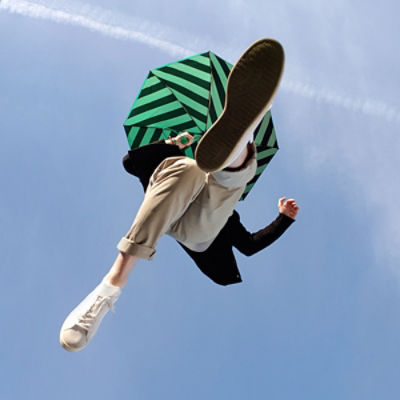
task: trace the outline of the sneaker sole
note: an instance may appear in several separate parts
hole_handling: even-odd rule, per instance
[[[236,147],[252,125],[267,111],[279,86],[284,64],[284,51],[280,43],[272,39],[261,39],[249,47],[240,58],[233,68],[228,79],[224,110],[210,129],[203,135],[196,149],[195,158],[199,167],[206,172],[212,172],[224,168],[227,161],[234,152]]]
[[[61,336],[59,340],[61,345],[61,346],[66,350],[70,352],[77,352],[81,350],[81,348],[77,349],[78,348],[73,348],[67,345],[61,338]]]

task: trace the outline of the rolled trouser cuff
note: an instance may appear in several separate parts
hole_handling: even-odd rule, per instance
[[[153,248],[139,244],[136,243],[129,239],[125,237],[123,237],[120,241],[117,246],[118,250],[124,253],[130,254],[130,255],[149,260],[152,260],[153,257],[156,252],[157,251]]]

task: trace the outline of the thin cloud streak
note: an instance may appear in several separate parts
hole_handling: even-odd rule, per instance
[[[340,107],[353,112],[358,112],[366,115],[384,119],[388,122],[400,122],[400,110],[382,101],[370,99],[363,99],[341,94],[332,90],[316,88],[308,84],[287,80],[282,81],[282,89],[314,101]]]
[[[35,18],[43,19],[82,27],[119,40],[128,40],[140,43],[159,49],[174,57],[187,57],[197,52],[195,50],[176,44],[176,40],[167,41],[158,37],[153,32],[151,35],[140,30],[133,30],[124,26],[121,16],[114,12],[96,7],[95,12],[91,12],[90,17],[86,15],[90,9],[85,4],[74,3],[78,10],[73,12],[63,9],[41,4],[36,2],[20,0],[2,0],[0,4],[0,10]],[[348,96],[332,90],[314,87],[304,83],[284,78],[281,89],[310,100],[342,108],[348,111],[361,113],[365,115],[380,118],[390,122],[400,123],[400,110],[382,101]],[[114,23],[103,22],[111,19]],[[92,15],[97,15],[95,19]],[[169,30],[165,26],[165,31]]]
[[[192,51],[165,40],[150,36],[146,33],[117,26],[101,22],[89,17],[59,9],[55,9],[44,5],[28,1],[18,0],[2,0],[0,4],[0,10],[4,10],[9,12],[26,16],[33,18],[43,19],[53,21],[59,23],[63,23],[80,26],[99,33],[121,40],[129,40],[145,44],[159,49],[173,56],[184,57],[191,55]]]

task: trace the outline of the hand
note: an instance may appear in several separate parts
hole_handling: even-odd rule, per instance
[[[192,135],[187,132],[183,132],[176,136],[177,137],[172,138],[170,138],[164,141],[168,144],[174,144],[178,146],[181,150],[186,148],[190,146],[193,142],[194,138]],[[182,143],[182,142],[186,142],[187,143]]]
[[[293,219],[295,219],[297,215],[299,208],[294,199],[290,199],[286,201],[286,197],[283,197],[279,199],[278,206],[279,212]]]

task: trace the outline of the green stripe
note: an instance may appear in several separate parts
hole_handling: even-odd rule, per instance
[[[205,115],[197,110],[193,108],[187,104],[184,104],[184,106],[189,115],[194,118],[201,122],[202,125],[205,125],[207,121],[207,115]],[[205,111],[207,111],[206,109]],[[195,105],[196,107],[196,104]]]
[[[193,159],[194,158],[194,154],[192,148],[193,147],[189,147],[184,150],[186,151],[184,151],[186,156]]]
[[[211,52],[206,52],[189,58],[190,59],[198,62],[201,64],[205,64],[203,65],[209,66],[210,64],[209,53]]]
[[[152,142],[152,138],[156,129],[154,128],[148,128],[147,127],[146,132],[143,136],[139,146],[140,147],[144,146]]]
[[[222,68],[220,63],[214,54],[211,54],[212,64],[213,81],[217,92],[219,101],[218,100],[218,105],[216,109],[218,115],[221,113],[225,103],[225,96],[227,81],[227,76]],[[215,91],[213,91],[213,101],[216,102]]]
[[[233,67],[233,64],[230,63],[221,58],[213,53],[211,54],[214,55],[223,69],[226,76],[228,76]]]
[[[128,131],[126,127],[125,126],[127,138],[129,146],[130,147],[132,148],[132,144],[135,138],[136,127],[131,127]]]
[[[174,90],[174,91],[178,92],[204,107],[208,107],[208,94],[207,92],[207,96],[202,96],[197,93],[190,90],[183,86],[173,82],[169,81],[167,84],[169,88]]]
[[[273,154],[272,154],[268,157],[258,160],[258,165],[261,166],[267,166],[273,157],[275,153]]]
[[[160,139],[162,135],[163,130],[158,128],[157,127],[154,131],[154,132],[151,137],[151,139],[149,143],[152,143]]]
[[[188,65],[194,68],[202,71],[210,75],[211,69],[209,65],[209,61],[207,60],[208,61],[208,65],[201,64],[201,63],[196,60],[192,59],[187,59],[180,62],[187,65]]]
[[[257,134],[255,138],[255,142],[257,145],[261,143],[262,141],[263,136],[264,136],[270,120],[270,116],[266,115],[261,122],[261,123],[257,132]]]
[[[185,96],[191,99],[195,102],[199,104],[204,107],[208,107],[208,95],[204,97],[190,90],[185,87],[180,85],[173,82],[167,82],[168,87],[169,87],[175,91],[180,93]]]
[[[222,103],[216,86],[214,82],[213,83],[211,87],[211,100],[214,107],[215,113],[217,118],[222,112],[224,104]],[[211,122],[215,122],[216,119],[214,115],[215,120],[214,118]]]
[[[160,129],[161,132],[159,140],[162,139],[166,139],[173,135],[174,132],[170,129],[169,129],[163,128],[165,129]]]
[[[185,62],[188,60],[194,60],[200,63],[200,64],[209,65],[209,61],[208,52],[204,53],[203,53],[188,57],[187,58],[176,61],[160,66],[155,69],[152,70],[151,73],[152,72],[159,69],[180,63]]]
[[[176,101],[172,103],[168,103],[159,107],[155,110],[150,110],[146,113],[144,113],[134,116],[125,122],[128,124],[144,126],[146,125],[145,121],[151,119],[155,118],[161,115],[165,115],[165,114],[179,110],[180,114],[185,114],[185,110],[182,107],[180,103]]]
[[[152,93],[156,92],[165,87],[165,84],[161,83],[157,77],[152,77],[152,79],[149,83],[148,85],[146,82],[146,85],[141,91],[139,94],[138,99],[139,99]],[[154,80],[154,84],[152,83]]]
[[[267,149],[257,153],[257,158],[258,160],[262,160],[262,159],[270,156],[276,153],[277,151],[278,150],[274,148],[271,148]]]
[[[174,119],[178,117],[182,118],[184,116],[188,117],[187,116],[184,109],[180,108],[181,109],[176,109],[167,111],[149,118],[140,121],[136,121],[134,125],[143,126],[151,126],[152,124],[161,123],[161,122],[165,125],[162,125],[168,127],[168,120]],[[160,127],[162,126],[161,124]]]
[[[219,99],[219,103],[221,104],[222,110],[225,104],[226,90],[226,80],[225,82],[221,81],[219,76],[215,71],[214,74],[214,80],[215,86],[217,90]]]
[[[254,183],[250,184],[248,184],[245,189],[243,194],[247,194],[252,188],[254,185]]]
[[[266,167],[266,165],[261,165],[263,166],[259,166],[256,170],[256,171],[255,175],[257,176],[261,174]]]
[[[262,140],[259,145],[264,148],[268,148],[268,141],[272,133],[273,127],[272,123],[269,123],[262,139]]]
[[[260,175],[255,175],[248,183],[248,185],[252,185],[258,180],[259,176]]]
[[[148,129],[144,127],[140,128],[136,128],[136,126],[132,131],[131,129],[130,135],[133,139],[132,133],[136,134],[135,135],[131,145],[132,148],[136,148],[139,146],[143,136],[147,130]]]
[[[182,77],[207,89],[209,85],[210,77],[210,73],[202,71],[201,69],[197,69],[189,65],[179,62],[179,63],[171,65],[162,69],[164,72],[168,72],[173,75]]]
[[[168,96],[160,98],[157,99],[138,107],[135,107],[130,116],[130,118],[137,116],[137,118],[140,114],[150,112],[148,111],[153,111],[157,108],[171,103],[176,102],[176,98],[173,94],[169,94]]]
[[[267,145],[270,147],[276,147],[278,146],[277,143],[276,133],[274,128],[272,124],[272,131]]]
[[[175,65],[173,66],[175,67],[168,66],[170,67],[165,67],[157,71],[163,72],[178,77],[179,77],[185,80],[203,88],[204,89],[208,90],[209,84],[209,76],[203,73],[198,77],[198,76],[193,75],[193,71],[189,73],[181,69],[185,66],[184,65],[180,65],[179,63]],[[205,76],[204,80],[201,76]],[[155,75],[158,76],[158,74]]]
[[[194,110],[195,113],[203,117],[201,118],[199,117],[200,120],[204,119],[205,121],[208,111],[208,107],[201,104],[189,97],[184,94],[177,91],[173,90],[174,95],[175,95],[177,100],[185,107],[188,107]]]
[[[202,87],[205,85],[199,85],[183,78],[184,77],[180,76],[169,74],[163,71],[155,71],[155,72],[159,78],[160,79],[165,81],[169,83],[170,82],[186,87],[189,90],[202,96],[203,97],[207,97],[208,95],[209,88],[209,84],[210,83],[206,82],[207,86],[206,88]]]
[[[196,126],[193,120],[189,120],[191,121],[182,122],[176,121],[175,126],[174,123],[170,123],[171,129],[179,133],[196,127]]]
[[[215,109],[215,105],[211,102],[209,109],[209,117],[207,123],[207,129],[209,129],[213,123],[217,120],[218,117]]]
[[[227,79],[229,74],[229,69],[227,73],[222,67],[221,64],[217,58],[213,53],[211,56],[212,61],[212,65],[214,68],[218,76],[219,80],[223,86],[223,88],[226,88]]]
[[[154,101],[162,97],[165,97],[171,95],[171,91],[163,81],[162,84],[162,88],[155,92],[149,93],[149,94],[138,99],[135,103],[132,111],[138,107],[149,103],[150,102]]]

